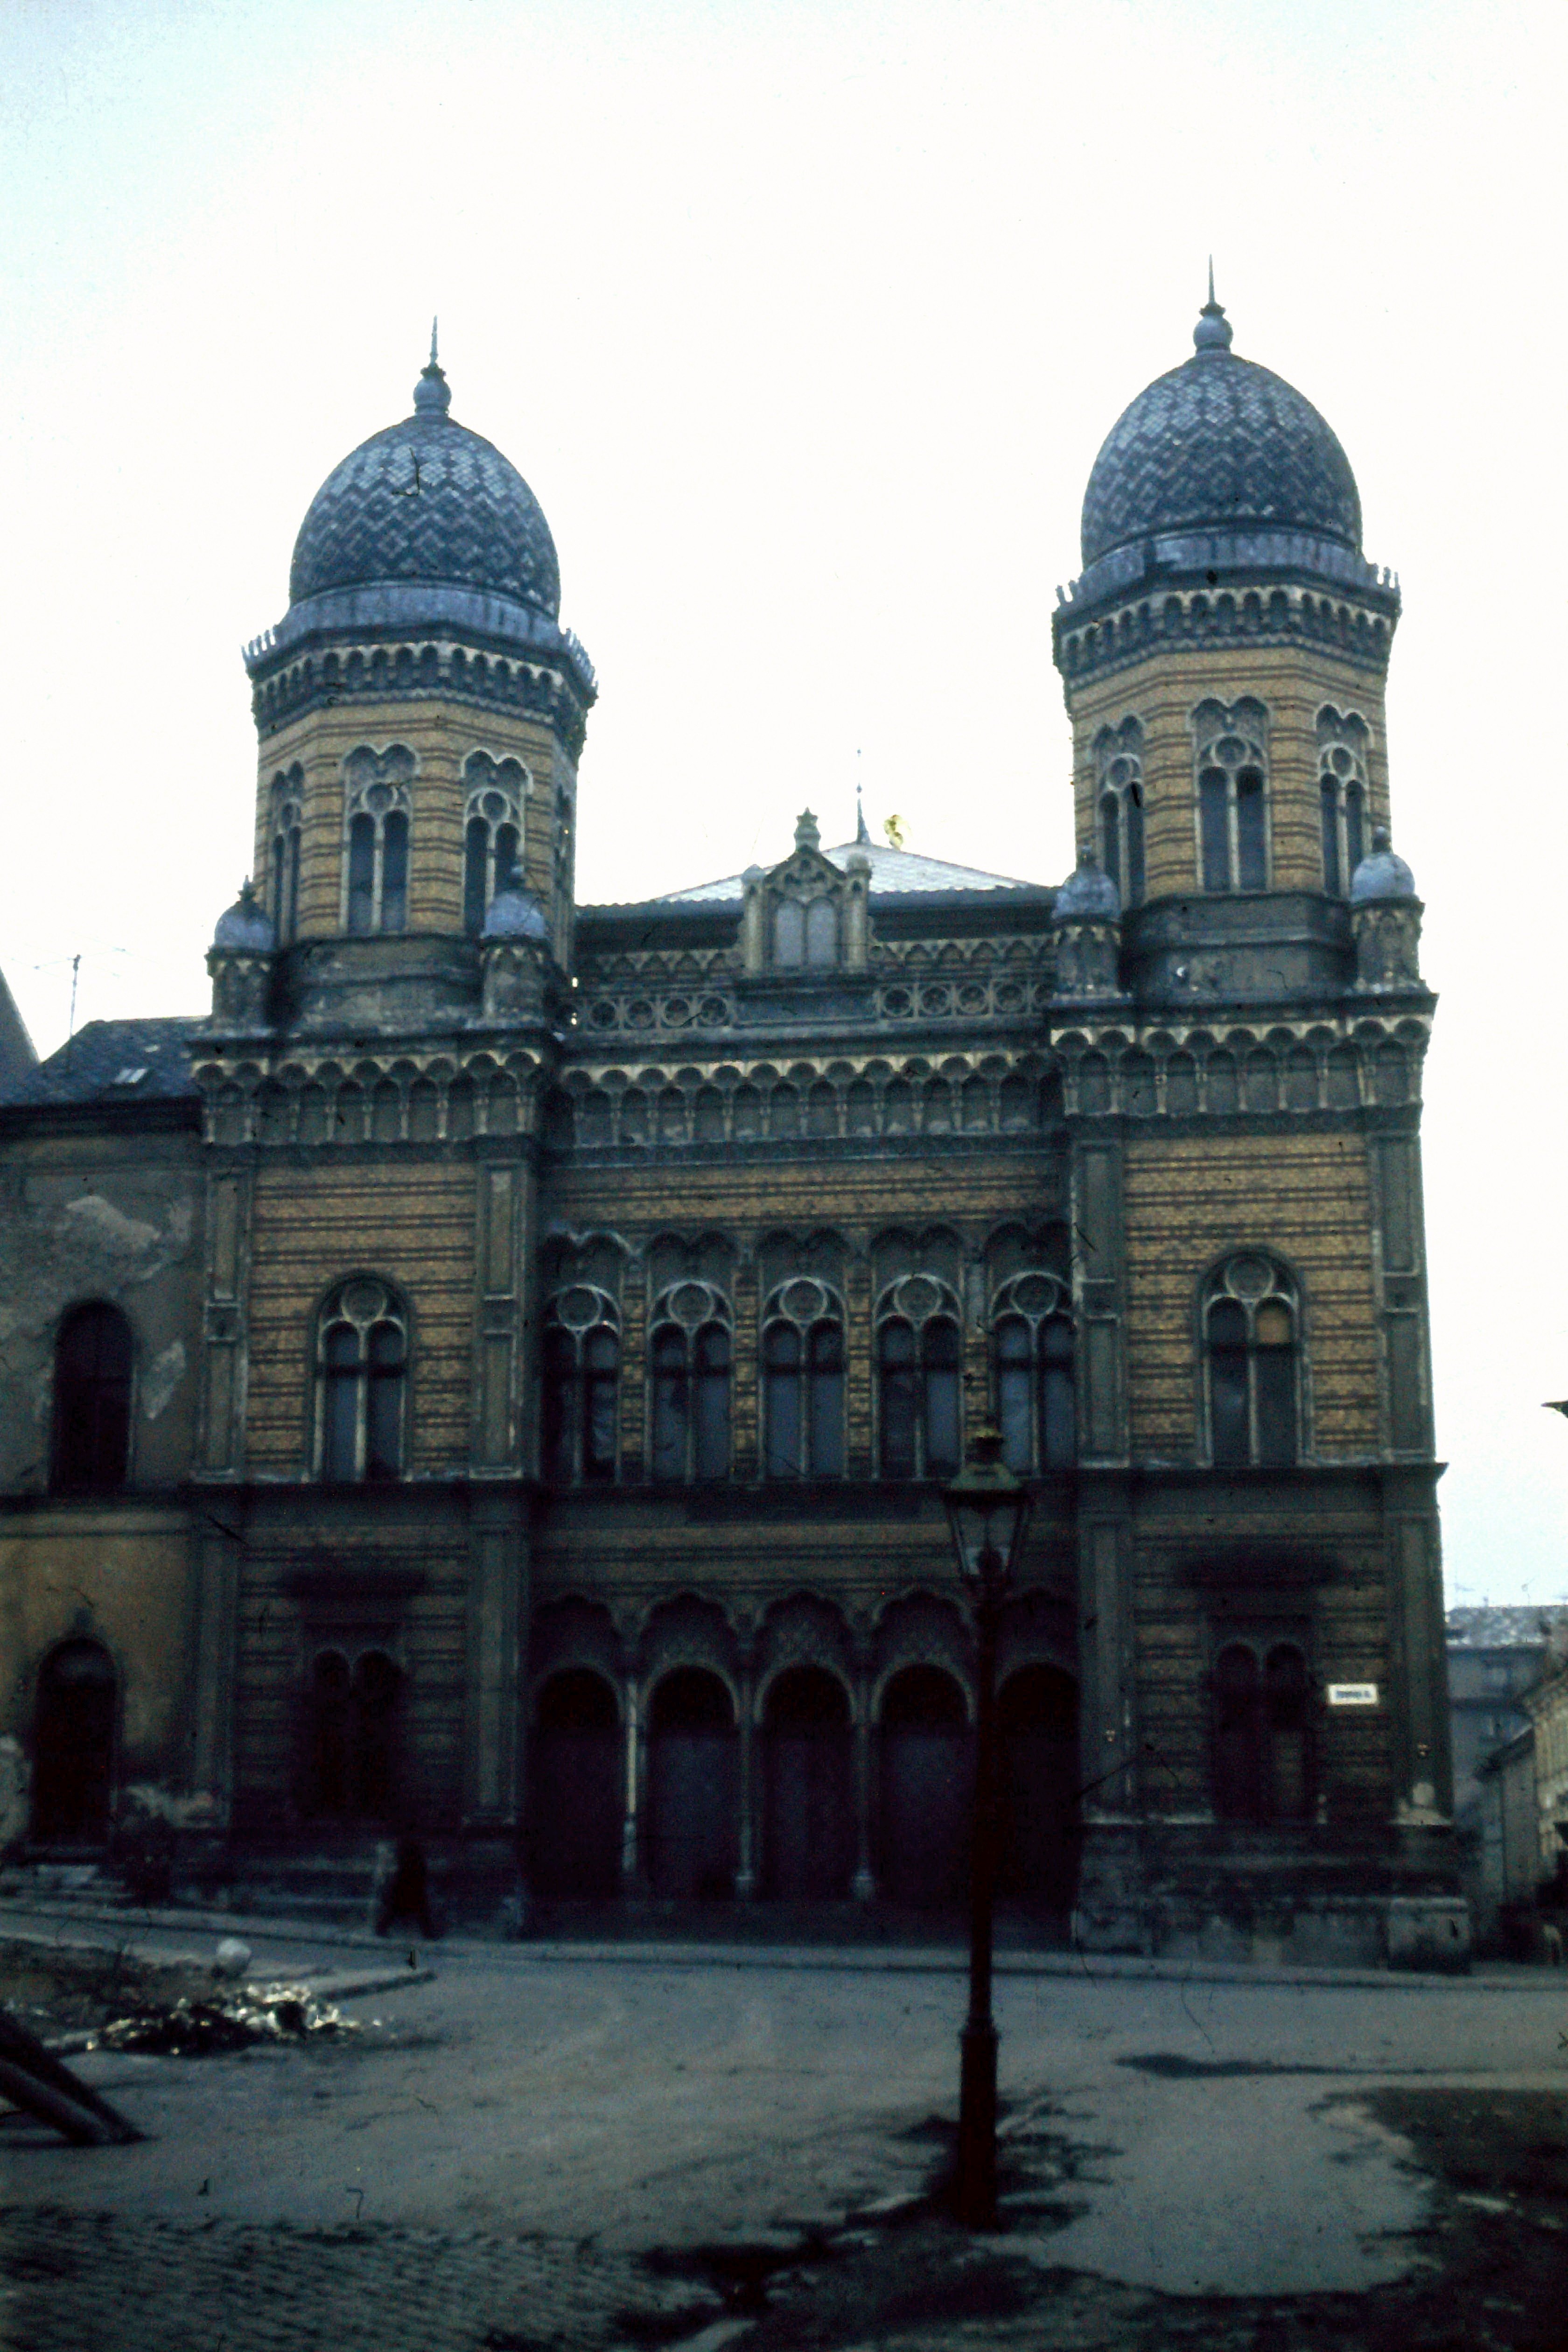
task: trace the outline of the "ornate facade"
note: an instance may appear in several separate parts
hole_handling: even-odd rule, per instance
[[[1363,556],[1355,481],[1327,424],[1278,377],[1237,357],[1212,295],[1188,360],[1139,395],[1100,451],[1084,504],[1083,572],[1059,604],[1054,645],[1072,727],[1079,866],[1056,890],[858,839],[826,849],[809,812],[775,865],[635,906],[576,903],[577,772],[595,680],[560,614],[556,553],[538,503],[501,455],[456,422],[434,352],[410,418],[367,441],[328,478],[299,533],[286,618],[247,650],[259,743],[254,882],[217,926],[206,1020],[99,1024],[0,1096],[11,1327],[0,1375],[6,1696],[33,1779],[21,1833],[37,1853],[91,1849],[139,1816],[167,1819],[211,1878],[358,1852],[391,1825],[417,1825],[468,1901],[632,1900],[942,1905],[962,1890],[972,1660],[940,1499],[974,1417],[990,1410],[1037,1502],[1002,1647],[1008,1896],[1037,1927],[1100,1948],[1217,1948],[1455,1963],[1466,1947],[1454,1886],[1417,1129],[1427,1024],[1413,881],[1389,847],[1384,684],[1399,591]]]

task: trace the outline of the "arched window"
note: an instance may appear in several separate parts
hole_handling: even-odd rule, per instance
[[[91,1301],[69,1309],[58,1328],[55,1355],[52,1486],[64,1494],[106,1494],[123,1488],[129,1475],[133,1343],[129,1323],[117,1307]]]
[[[1101,866],[1116,883],[1123,908],[1142,903],[1145,887],[1143,782],[1142,762],[1142,731],[1138,720],[1130,717],[1118,728],[1102,728],[1094,743]]]
[[[299,762],[274,778],[272,789],[270,869],[271,914],[276,936],[280,944],[293,940],[297,929],[304,774]]]
[[[1266,715],[1261,705],[1248,698],[1228,709],[1210,701],[1196,711],[1199,873],[1202,887],[1208,892],[1255,891],[1268,888],[1268,852]]]
[[[879,1302],[877,1327],[878,1360],[879,1452],[881,1475],[889,1478],[946,1477],[957,1474],[962,1443],[960,1321],[956,1300],[946,1284],[917,1273],[891,1285]]]
[[[772,960],[775,967],[825,969],[836,967],[840,960],[841,946],[839,908],[836,898],[826,891],[812,897],[783,896],[774,900],[772,912],[771,935]]]
[[[1044,1469],[1071,1466],[1077,1456],[1073,1329],[1066,1287],[1057,1276],[1032,1270],[1009,1281],[998,1293],[993,1307],[994,1362],[997,1416],[1007,1466],[1025,1476]]]
[[[98,1642],[79,1637],[63,1642],[46,1657],[38,1676],[35,1721],[32,1825],[34,1838],[42,1843],[101,1844],[108,1839],[111,1805],[117,1679],[110,1657]]]
[[[763,1339],[763,1470],[767,1477],[838,1477],[845,1469],[843,1307],[836,1293],[823,1281],[803,1276],[784,1284],[769,1299],[764,1312]]]
[[[1354,870],[1367,853],[1368,803],[1367,765],[1368,729],[1357,713],[1342,714],[1326,706],[1318,716],[1321,815],[1324,888],[1330,895],[1347,896]]]
[[[614,1304],[605,1293],[583,1283],[562,1291],[549,1305],[543,1336],[542,1413],[542,1475],[561,1485],[614,1480],[616,1472],[619,1355],[618,1322]]]
[[[344,864],[343,924],[352,934],[400,933],[406,928],[409,835],[415,757],[405,746],[394,744],[380,755],[368,746],[358,747],[344,762],[346,855]]]
[[[1299,1457],[1299,1303],[1289,1279],[1270,1261],[1250,1251],[1233,1257],[1210,1282],[1202,1307],[1210,1451],[1215,1466],[1293,1464]]]
[[[708,1283],[687,1281],[675,1285],[656,1305],[650,1339],[652,1476],[658,1481],[710,1480],[727,1476],[730,1466],[730,1409],[731,1353],[729,1302]]]
[[[322,1308],[318,1326],[319,1473],[329,1483],[392,1480],[401,1475],[405,1465],[407,1372],[407,1322],[405,1311],[387,1285],[374,1276],[356,1276],[342,1284]]]
[[[1213,1786],[1215,1813],[1223,1820],[1255,1824],[1308,1819],[1312,1802],[1309,1676],[1304,1654],[1295,1643],[1232,1642],[1219,1652],[1214,1673]]]
[[[773,959],[776,965],[783,967],[801,966],[805,962],[805,908],[797,900],[786,898],[776,905],[773,917]]]
[[[464,772],[467,793],[465,823],[464,924],[469,936],[479,936],[491,898],[518,873],[523,840],[522,808],[529,782],[521,763],[511,756],[498,761],[486,752],[475,751],[465,763]]]

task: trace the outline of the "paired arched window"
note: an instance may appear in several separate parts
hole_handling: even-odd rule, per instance
[[[1299,1303],[1293,1285],[1279,1266],[1259,1254],[1245,1252],[1230,1259],[1208,1283],[1202,1308],[1211,1460],[1215,1466],[1294,1464],[1300,1444]]]
[[[396,743],[380,755],[363,745],[351,753],[344,765],[346,817],[343,926],[351,934],[399,933],[406,928],[409,844],[415,755]]]
[[[763,1337],[763,1467],[766,1477],[841,1476],[845,1467],[845,1354],[843,1308],[836,1294],[823,1282],[804,1276],[782,1285],[766,1304]]]
[[[614,1480],[616,1468],[620,1343],[617,1313],[607,1295],[587,1284],[576,1284],[558,1294],[549,1307],[543,1336],[542,1414],[542,1475],[559,1485]]]
[[[51,1483],[58,1493],[83,1495],[112,1493],[125,1486],[129,1474],[133,1349],[130,1324],[118,1308],[102,1302],[86,1302],[68,1310],[58,1329],[55,1355]]]
[[[946,1285],[931,1276],[916,1274],[893,1284],[880,1300],[877,1318],[879,1449],[881,1475],[890,1478],[947,1477],[957,1474],[962,1448],[961,1374],[961,1321],[956,1299]]]
[[[342,1652],[330,1648],[318,1654],[312,1663],[308,1698],[306,1778],[303,1809],[311,1815],[384,1822],[394,1814],[397,1792],[397,1739],[404,1676],[387,1653],[375,1648],[363,1652],[352,1664]]]
[[[498,761],[486,752],[474,752],[464,764],[467,793],[465,825],[464,925],[470,936],[479,936],[491,900],[518,873],[523,838],[522,810],[528,782],[521,762],[511,756]]]
[[[1142,903],[1145,887],[1143,783],[1142,763],[1142,730],[1137,719],[1129,718],[1118,729],[1103,728],[1095,744],[1098,821],[1101,866],[1116,883],[1123,908]]]
[[[789,896],[776,900],[773,915],[773,961],[779,967],[830,968],[840,961],[840,928],[838,905],[834,898],[824,895],[805,900]]]
[[[996,1295],[992,1321],[996,1412],[1005,1463],[1016,1474],[1026,1476],[1043,1469],[1071,1466],[1077,1454],[1073,1328],[1065,1285],[1048,1274],[1030,1271],[1013,1279]]]
[[[650,1329],[651,1415],[651,1469],[657,1481],[709,1480],[725,1477],[730,1468],[731,1342],[729,1303],[708,1283],[690,1281],[677,1284],[656,1303]]]
[[[1347,895],[1355,869],[1368,851],[1367,731],[1364,721],[1353,713],[1344,716],[1327,707],[1318,716],[1321,836],[1324,889],[1331,895]]]
[[[1207,892],[1254,891],[1268,887],[1266,712],[1248,697],[1229,709],[1207,702],[1195,713],[1200,881]]]
[[[303,769],[297,761],[288,772],[275,776],[272,790],[270,871],[272,919],[277,939],[281,945],[294,939],[297,929],[304,778]]]
[[[318,1319],[319,1475],[329,1483],[395,1480],[404,1473],[406,1440],[408,1338],[406,1311],[389,1286],[374,1276],[354,1276],[334,1291]]]
[[[1221,1650],[1214,1666],[1214,1805],[1219,1819],[1255,1824],[1308,1819],[1311,1806],[1310,1682],[1304,1654],[1292,1643],[1264,1644],[1236,1641]]]

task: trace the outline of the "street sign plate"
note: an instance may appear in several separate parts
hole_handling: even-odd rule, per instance
[[[1375,1706],[1378,1703],[1378,1687],[1374,1682],[1334,1684],[1328,1685],[1327,1695],[1330,1706]]]

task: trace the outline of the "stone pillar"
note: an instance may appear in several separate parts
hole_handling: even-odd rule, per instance
[[[1146,1948],[1137,1762],[1130,1515],[1124,1479],[1081,1479],[1079,1493],[1079,1569],[1080,1683],[1080,1780],[1084,1842],[1078,1917],[1079,1939],[1087,1949],[1133,1950]]]
[[[476,1489],[470,1502],[464,1749],[464,1822],[468,1831],[512,1837],[521,1824],[522,1798],[518,1698],[529,1612],[530,1547],[521,1496],[510,1486],[504,1490]]]
[[[211,1828],[226,1834],[230,1825],[233,1789],[234,1698],[237,1670],[242,1532],[219,1524],[218,1512],[204,1508],[195,1540],[196,1601],[191,1714],[189,1793],[209,1801]]]
[[[862,1657],[857,1661],[855,1678],[854,1774],[856,1817],[856,1866],[851,1893],[857,1901],[875,1900],[877,1886],[872,1865],[872,1768],[871,1681],[868,1660]]]
[[[622,1894],[635,1896],[644,1892],[645,1879],[641,1844],[641,1823],[647,1759],[642,1717],[642,1696],[640,1679],[633,1668],[625,1675],[624,1736],[624,1807],[621,1865]]]

